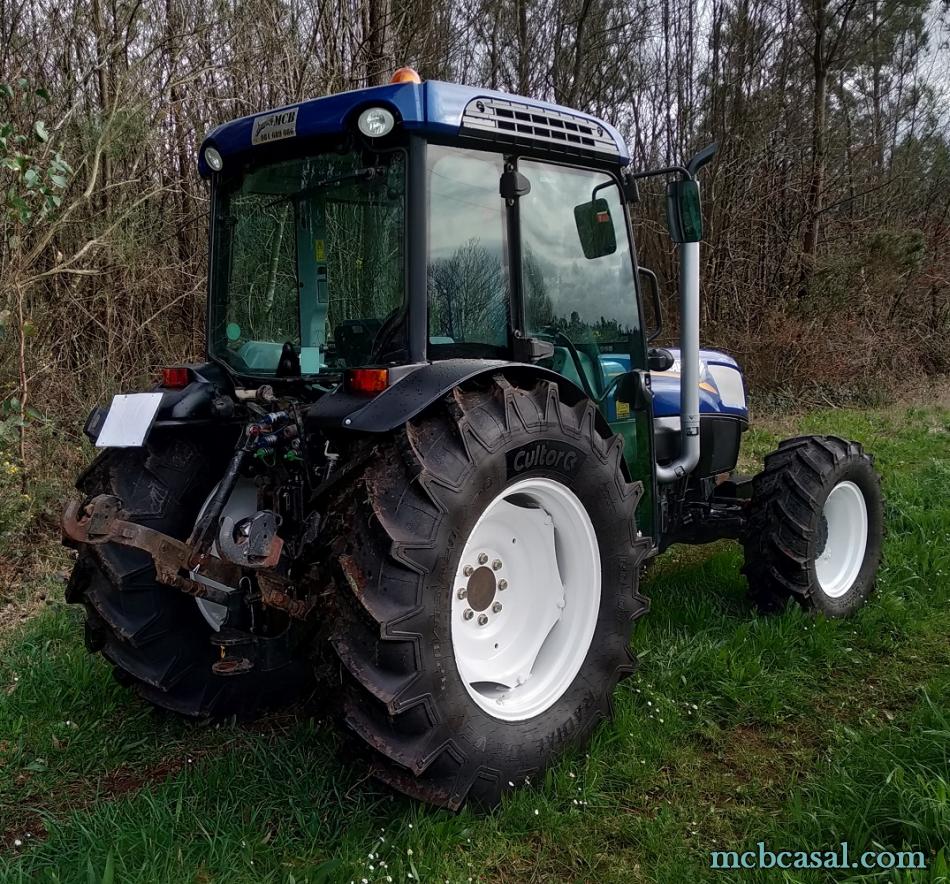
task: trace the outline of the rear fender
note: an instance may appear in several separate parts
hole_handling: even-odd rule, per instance
[[[311,426],[326,431],[339,430],[378,434],[390,432],[418,415],[457,386],[500,373],[518,385],[527,385],[537,380],[549,380],[557,384],[565,401],[572,405],[586,398],[586,394],[574,383],[556,372],[533,364],[483,359],[451,359],[425,364],[405,374],[386,390],[370,399],[340,390],[323,397],[307,410],[306,419]],[[597,409],[598,426],[607,436],[611,434],[610,427]]]
[[[189,383],[181,389],[168,389],[157,386],[148,392],[162,392],[162,399],[152,429],[173,428],[226,422],[227,418],[214,412],[214,401],[222,395],[233,392],[233,385],[226,372],[214,363],[188,365]],[[88,415],[83,432],[94,445],[109,412],[109,406],[96,406]]]

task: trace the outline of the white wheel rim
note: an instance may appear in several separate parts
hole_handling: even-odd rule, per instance
[[[823,506],[822,515],[826,528],[824,548],[820,550],[815,563],[816,576],[821,589],[828,597],[837,598],[847,593],[857,578],[865,557],[868,535],[868,513],[863,493],[854,482],[844,481],[837,484],[830,492]]]
[[[484,509],[463,549],[451,593],[451,633],[455,662],[466,689],[477,705],[494,718],[510,721],[526,720],[547,711],[568,690],[586,658],[597,623],[601,594],[601,568],[598,542],[589,515],[577,496],[567,487],[553,479],[527,478],[508,487]]]

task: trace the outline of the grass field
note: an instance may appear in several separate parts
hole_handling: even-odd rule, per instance
[[[254,726],[196,726],[153,713],[113,681],[104,662],[83,651],[79,612],[63,605],[60,585],[36,586],[55,601],[0,635],[0,880],[109,882],[529,881],[668,882],[747,880],[825,881],[829,873],[711,871],[709,851],[749,849],[762,840],[774,849],[827,850],[847,839],[853,852],[879,848],[922,850],[930,867],[924,873],[853,873],[852,881],[947,881],[950,816],[950,411],[933,406],[881,411],[825,411],[787,422],[780,432],[832,432],[861,440],[874,452],[884,477],[888,533],[878,591],[857,617],[847,622],[810,619],[793,607],[778,617],[757,617],[745,602],[738,547],[731,544],[670,551],[653,569],[645,589],[654,603],[633,637],[642,668],[617,690],[614,722],[600,728],[592,745],[518,793],[493,815],[431,811],[391,794],[367,778],[364,766],[338,761],[345,744],[312,710],[269,718]],[[759,428],[746,437],[747,454],[759,458],[774,445],[778,434]]]

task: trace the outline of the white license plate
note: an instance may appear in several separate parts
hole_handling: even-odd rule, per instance
[[[162,399],[163,393],[118,394],[113,399],[102,429],[97,437],[96,448],[112,447],[139,447],[143,445],[154,420]]]

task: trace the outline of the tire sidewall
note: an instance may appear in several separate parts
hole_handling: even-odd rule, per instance
[[[451,721],[456,735],[477,750],[505,754],[519,770],[537,769],[568,743],[580,740],[596,720],[606,692],[613,688],[620,669],[631,662],[627,643],[631,618],[645,605],[636,592],[639,559],[632,544],[636,537],[632,503],[624,498],[624,483],[605,445],[602,452],[583,431],[573,432],[561,425],[548,425],[535,432],[514,428],[494,450],[480,453],[462,484],[449,495],[453,502],[444,511],[438,531],[438,548],[445,551],[425,580],[424,593],[433,636],[444,636],[443,641],[424,642],[424,653],[431,653],[439,687],[433,698],[442,716]],[[598,541],[601,572],[601,598],[593,637],[584,661],[569,687],[551,707],[529,719],[514,722],[495,718],[480,707],[469,694],[458,669],[452,647],[451,611],[455,579],[465,544],[485,508],[507,488],[524,479],[539,477],[557,481],[571,490],[582,503],[592,523]],[[544,465],[529,465],[535,452]]]

